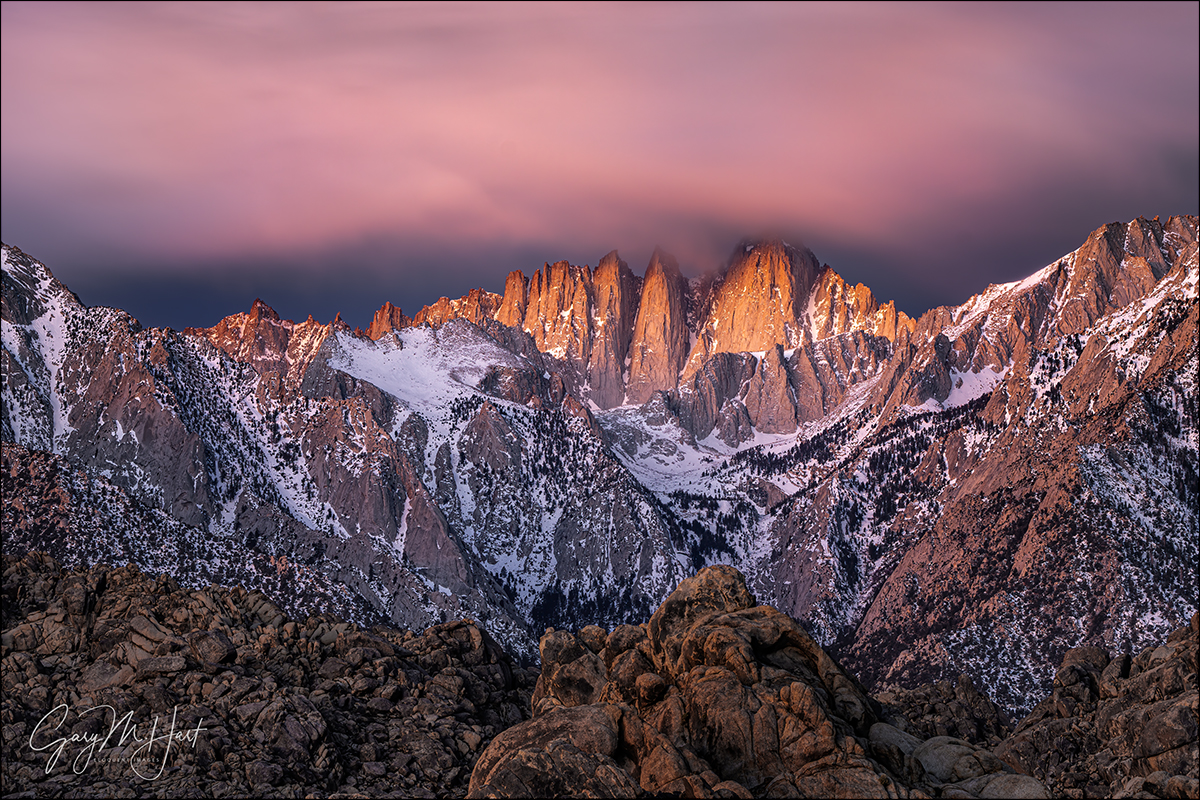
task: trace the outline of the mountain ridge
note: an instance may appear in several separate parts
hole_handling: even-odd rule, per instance
[[[959,306],[932,309],[914,321],[801,251],[777,241],[740,244],[724,274],[688,281],[661,250],[639,279],[613,250],[595,270],[558,261],[533,274],[510,273],[503,296],[481,290],[428,306],[412,318],[386,302],[365,333],[341,322],[286,321],[260,303],[207,329],[143,329],[123,311],[86,308],[40,264],[4,246],[4,441],[50,452],[212,538],[324,573],[393,623],[417,626],[469,613],[515,650],[531,655],[537,626],[637,621],[686,575],[710,563],[732,563],[745,572],[755,593],[793,615],[872,683],[919,682],[965,671],[1013,710],[1046,683],[1064,648],[1094,641],[1115,650],[1136,647],[1186,620],[1196,580],[1170,571],[1196,555],[1196,217],[1103,225],[1075,251],[1023,280],[991,287]],[[1024,616],[1035,622],[1029,642],[999,635]],[[149,548],[145,534],[116,525],[114,534]],[[1130,601],[1147,610],[1140,618],[1112,612]],[[1069,542],[1075,561],[1050,558]],[[965,591],[973,605],[946,601]]]

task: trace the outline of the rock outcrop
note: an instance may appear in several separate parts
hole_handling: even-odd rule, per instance
[[[364,629],[326,614],[292,621],[260,593],[220,587],[188,592],[170,579],[147,576],[130,567],[65,572],[44,554],[3,557],[3,629],[0,640],[3,784],[6,796],[296,797],[337,793],[341,796],[461,797],[478,756],[497,733],[528,717],[535,675],[515,664],[484,630],[469,621],[448,622],[419,633],[384,628]]]
[[[733,447],[753,436],[750,419],[741,400],[742,388],[748,385],[756,373],[756,358],[749,353],[719,353],[705,361],[698,370],[688,376],[678,392],[673,393],[680,425],[698,439],[706,438],[716,428],[721,439]]]
[[[566,261],[560,261],[553,264],[546,263],[543,268],[535,272],[530,282],[524,329],[532,335],[539,350],[560,359],[587,365],[591,352],[592,342],[591,329],[592,289],[590,268],[573,265]]]
[[[766,433],[789,433],[795,431],[797,424],[797,400],[788,374],[782,346],[777,344],[768,348],[750,381],[744,401],[750,419],[756,430]]]
[[[21,556],[4,555],[0,636],[0,752],[5,792],[11,796],[301,796],[486,797],[573,796],[1019,798],[1192,798],[1197,793],[1197,654],[1200,618],[1132,658],[1091,647],[1071,649],[1062,660],[1052,693],[1008,735],[995,707],[967,681],[893,690],[873,699],[789,617],[756,602],[738,571],[713,566],[682,582],[645,624],[547,631],[540,643],[541,671],[523,669],[474,621],[444,622],[420,633],[346,623],[326,613],[295,621],[259,592],[215,587],[192,591],[129,567],[67,571],[45,553]]]
[[[961,673],[954,682],[946,681],[922,685],[911,689],[894,687],[874,695],[899,729],[922,739],[938,736],[951,736],[994,750],[1012,731],[1003,711],[996,706],[989,697],[979,691],[969,676]]]
[[[912,332],[916,322],[897,309],[893,301],[880,305],[869,288],[862,284],[850,286],[833,270],[825,265],[813,289],[808,309],[809,329],[811,337],[815,341],[855,331],[859,331],[894,341],[902,331]]]
[[[541,641],[542,672],[532,698],[533,718],[500,734],[479,758],[471,777],[469,797],[585,796],[626,797],[661,794],[690,797],[1047,797],[1043,786],[1033,778],[1017,774],[989,751],[950,736],[921,740],[879,720],[879,706],[790,618],[771,607],[756,605],[739,571],[713,566],[680,583],[644,626],[623,625],[610,632],[592,625],[575,634],[549,629]]]
[[[787,361],[786,366],[796,404],[796,417],[799,424],[819,420],[842,404],[850,390],[859,384],[880,375],[889,365],[895,353],[892,344],[886,338],[857,331],[853,331],[808,344],[795,350]]]
[[[401,309],[395,306],[388,300],[375,314],[369,327],[365,333],[371,340],[377,340],[385,334],[412,325],[412,321]]]
[[[1103,648],[1085,647],[1068,650],[1055,676],[1053,692],[1016,726],[1016,731],[996,748],[996,754],[1017,769],[1045,781],[1058,797],[1195,798],[1200,790],[1200,757],[1198,751],[1197,649],[1200,638],[1200,615],[1193,615],[1190,625],[1174,631],[1164,643],[1147,648],[1131,659],[1127,653],[1113,658]]]
[[[502,324],[509,327],[520,328],[524,322],[528,301],[528,280],[521,271],[516,270],[509,273],[505,282],[505,288],[501,305],[497,312],[496,320]]]
[[[790,349],[802,344],[806,340],[805,309],[821,269],[814,255],[806,249],[800,250],[777,239],[759,243],[745,242],[736,250],[729,266],[716,290],[706,318],[697,334],[697,341],[689,355],[685,371],[689,373],[700,367],[711,354],[722,352],[759,352],[778,344]]]
[[[425,306],[413,317],[412,325],[428,324],[435,327],[443,325],[453,319],[464,319],[481,326],[486,320],[493,319],[502,302],[502,296],[480,289],[471,289],[466,296],[457,299],[441,298],[434,304]]]

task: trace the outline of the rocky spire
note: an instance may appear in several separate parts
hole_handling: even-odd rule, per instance
[[[644,403],[655,391],[676,389],[680,370],[686,360],[689,337],[686,321],[686,305],[687,285],[673,257],[656,248],[646,272],[629,354],[629,376],[626,391],[628,403]]]
[[[373,340],[377,340],[387,332],[411,326],[412,320],[399,308],[388,301],[376,312],[370,326],[367,331],[367,336]]]
[[[796,405],[781,346],[775,344],[767,350],[750,381],[744,403],[754,427],[764,433],[790,433],[796,429]]]
[[[572,265],[565,261],[548,264],[535,273],[530,283],[524,327],[533,337],[538,349],[555,357],[586,364],[590,358],[591,348],[589,325],[592,305],[590,268]]]
[[[263,301],[259,298],[256,298],[253,303],[248,317],[250,321],[257,321],[260,319],[264,319],[276,321],[280,320],[278,313]]]
[[[893,301],[881,306],[869,288],[861,283],[853,286],[847,283],[836,272],[826,265],[815,283],[807,309],[809,331],[814,341],[854,331],[861,331],[886,338],[891,341],[895,340],[898,329],[907,328],[911,333],[916,322],[897,309]]]
[[[496,320],[504,325],[512,327],[521,327],[524,322],[528,300],[528,281],[523,273],[517,269],[508,274],[505,284],[505,288],[502,303],[496,315]]]
[[[592,277],[592,289],[594,301],[592,317],[592,350],[588,373],[592,401],[601,408],[609,408],[621,404],[624,398],[623,371],[631,340],[638,306],[637,288],[638,280],[614,249],[601,260]]]

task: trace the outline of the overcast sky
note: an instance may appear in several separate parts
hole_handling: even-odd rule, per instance
[[[88,4],[2,3],[2,238],[44,262],[87,303],[121,306],[149,325],[209,325],[260,297],[288,317],[344,318],[362,326],[386,299],[413,313],[423,304],[479,286],[502,292],[506,272],[561,259],[593,265],[614,247],[640,275],[656,243],[674,253],[693,276],[720,266],[741,237],[773,232],[809,246],[824,263],[911,313],[965,299],[988,284],[1023,277],[1076,247],[1098,225],[1143,216],[1197,213],[1200,136],[1200,4],[683,5]]]

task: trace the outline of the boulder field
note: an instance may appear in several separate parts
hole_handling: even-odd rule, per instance
[[[261,594],[234,588],[182,589],[172,578],[148,576],[131,567],[68,571],[43,553],[3,557],[3,626],[0,643],[3,778],[5,797],[592,797],[1193,798],[1197,796],[1197,642],[1200,617],[1136,656],[1080,647],[1066,652],[1049,696],[1015,726],[965,678],[871,695],[786,614],[756,603],[741,573],[726,566],[709,567],[680,583],[645,624],[547,631],[540,641],[541,668],[518,665],[476,622],[452,620],[419,633],[378,627],[367,630],[325,614],[292,621]]]
[[[633,798],[646,794],[691,797],[1050,797],[1044,784],[1021,773],[986,749],[949,735],[920,739],[884,721],[887,712],[792,619],[771,607],[757,605],[737,569],[715,565],[680,583],[644,626],[621,626],[610,632],[591,626],[576,634],[550,630],[541,639],[542,672],[532,697],[533,717],[498,735],[481,755],[472,774],[468,797],[584,796]]]

